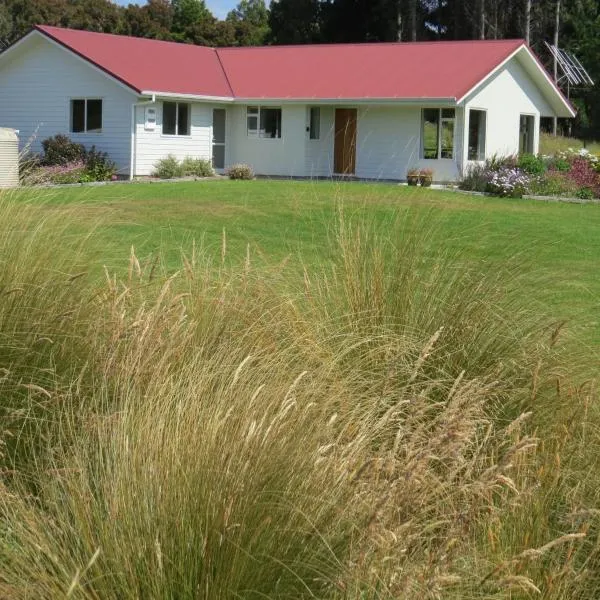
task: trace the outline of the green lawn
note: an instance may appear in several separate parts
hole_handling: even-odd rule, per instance
[[[126,268],[131,245],[142,260],[150,260],[160,252],[168,269],[178,269],[180,251],[201,240],[217,254],[221,253],[222,231],[226,231],[228,258],[242,259],[249,244],[254,261],[277,262],[287,257],[290,265],[323,263],[328,251],[327,239],[334,226],[337,209],[342,205],[346,214],[368,214],[383,224],[401,210],[425,211],[427,218],[435,222],[437,251],[460,252],[462,260],[481,263],[482,268],[492,268],[503,261],[518,256],[532,273],[532,294],[547,304],[557,318],[575,318],[587,326],[587,340],[600,344],[599,310],[600,306],[600,206],[497,199],[380,184],[272,181],[261,180],[250,182],[215,181],[127,185],[37,190],[34,201],[44,202],[46,210],[64,212],[77,226],[88,227],[90,223],[100,221],[92,246],[92,259],[99,268],[105,264],[111,269]],[[545,276],[546,285],[539,287],[538,275]],[[32,197],[32,192],[23,190],[18,196]]]

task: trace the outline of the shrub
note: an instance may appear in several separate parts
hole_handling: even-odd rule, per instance
[[[571,167],[570,163],[565,158],[555,157],[550,160],[548,167],[551,169],[562,172],[568,172]]]
[[[116,171],[116,165],[109,157],[107,153],[97,150],[94,144],[90,149],[86,151],[85,160],[85,167],[91,181],[103,181],[110,180]]]
[[[491,157],[487,159],[485,164],[487,169],[491,171],[498,171],[503,168],[516,168],[518,165],[518,157],[513,155],[501,156],[496,154]]]
[[[600,176],[590,162],[586,157],[576,157],[571,163],[571,167],[567,174],[568,177],[580,188],[588,188],[595,191],[600,187]]]
[[[184,175],[188,176],[205,177],[214,176],[215,173],[211,163],[209,160],[199,158],[195,159],[191,157],[186,157],[182,162],[182,167]]]
[[[582,199],[592,199],[596,196],[596,192],[591,188],[587,187],[583,187],[578,189],[575,193],[575,197]]]
[[[230,167],[227,171],[228,177],[233,180],[251,180],[255,177],[253,170],[249,165],[245,164],[235,164]]]
[[[564,171],[553,170],[549,170],[541,176],[530,179],[529,192],[536,195],[551,196],[574,196],[578,189],[578,185],[570,179]]]
[[[163,179],[170,179],[184,176],[184,171],[182,165],[174,155],[168,155],[167,157],[159,160],[156,164],[153,176]]]
[[[489,169],[486,164],[478,163],[473,163],[467,168],[466,172],[463,176],[458,185],[459,189],[470,191],[485,192],[487,188],[489,176]]]
[[[74,142],[67,136],[62,134],[57,134],[56,136],[48,138],[42,141],[42,145],[44,152],[42,160],[43,164],[47,166],[64,165],[80,161],[85,161],[86,156],[86,152],[85,148],[82,144]]]
[[[532,154],[523,154],[519,156],[517,165],[520,169],[526,173],[534,175],[540,175],[546,171],[546,166],[544,161],[541,156],[537,156]]]
[[[530,179],[524,172],[517,168],[503,167],[496,171],[490,171],[488,180],[487,191],[495,195],[506,197],[520,198],[527,192],[530,181]]]

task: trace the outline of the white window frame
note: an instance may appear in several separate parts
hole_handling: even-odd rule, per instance
[[[440,108],[434,107],[425,107],[421,109],[421,126],[420,131],[421,139],[420,158],[423,160],[455,160],[456,154],[456,124],[457,120],[455,107],[444,107]],[[436,158],[426,158],[424,155],[425,146],[424,126],[425,122],[424,115],[425,110],[438,110],[438,114],[437,147]],[[442,141],[443,123],[445,122],[454,122],[453,132],[452,157],[442,157]],[[443,117],[443,110],[454,110],[454,117]]]
[[[167,100],[162,102],[162,108],[161,135],[165,137],[192,137],[192,104],[188,102],[169,101]],[[175,133],[164,133],[164,110],[165,104],[176,104],[175,121]],[[183,134],[179,134],[179,113],[180,105],[185,105],[188,109],[188,125],[189,133]]]
[[[69,102],[69,127],[70,133],[74,135],[91,134],[101,134],[103,130],[104,120],[104,98],[100,97],[72,97]],[[101,127],[98,129],[88,130],[88,101],[101,101],[101,111],[100,115],[101,121]],[[84,101],[84,129],[81,131],[73,131],[73,103],[76,101]]]
[[[255,139],[277,141],[283,139],[283,111],[281,106],[270,106],[250,105],[246,107],[246,123],[247,137]],[[279,136],[274,137],[266,136],[261,134],[260,125],[262,113],[263,110],[279,110],[281,116],[279,126]],[[256,128],[251,130],[249,123],[250,119],[256,120]]]
[[[472,162],[484,162],[486,159],[487,146],[488,128],[488,113],[487,109],[482,108],[474,106],[471,106],[466,109],[467,115],[466,141],[467,151],[467,161]],[[476,111],[481,112],[485,114],[485,126],[483,132],[483,158],[479,159],[469,159],[469,142],[471,119],[471,111]]]

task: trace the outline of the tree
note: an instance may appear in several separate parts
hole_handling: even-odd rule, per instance
[[[171,28],[172,30],[173,17],[172,8],[168,0],[149,0],[147,4],[143,6],[131,4],[125,9],[124,16],[124,27],[127,34],[139,37],[168,40],[172,39]]]
[[[225,20],[234,27],[236,44],[242,46],[247,46],[260,45],[264,44],[268,37],[270,32],[269,23],[269,12],[264,0],[242,0],[235,9],[229,12]]]
[[[314,43],[323,41],[321,3],[317,0],[272,0],[269,17],[270,39],[274,44],[301,44]]]
[[[9,44],[12,37],[13,25],[12,16],[8,9],[5,5],[0,5],[0,53],[4,47]]]
[[[206,20],[215,19],[206,6],[204,0],[172,0],[173,26],[173,31],[180,33],[185,33],[188,29],[193,27]]]
[[[398,5],[396,0],[329,0],[323,7],[323,29],[326,40],[336,42],[393,41],[398,40]]]

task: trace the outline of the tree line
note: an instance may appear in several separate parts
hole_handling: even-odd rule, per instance
[[[600,0],[273,0],[269,7],[264,0],[243,0],[222,20],[216,18],[207,7],[204,0],[150,0],[142,5],[120,6],[108,0],[4,0],[0,7],[0,47],[6,46],[26,33],[36,23],[213,46],[242,46],[272,44],[339,43],[379,41],[411,41],[524,38],[552,72],[552,60],[543,42],[557,40],[560,46],[576,54],[595,80],[600,80]],[[574,126],[579,133],[600,138],[600,86],[588,90],[569,90],[580,111]]]

